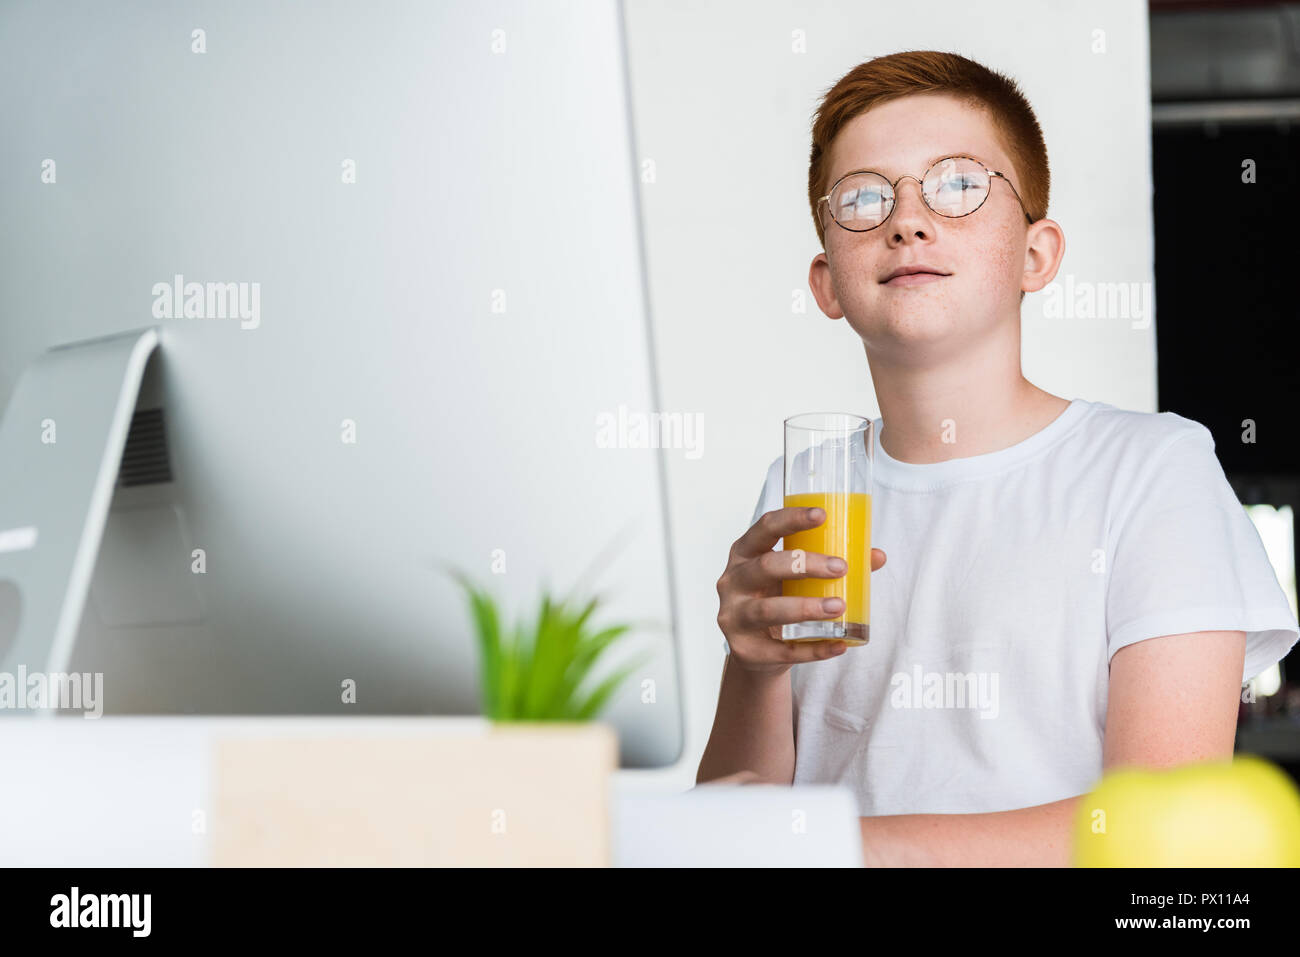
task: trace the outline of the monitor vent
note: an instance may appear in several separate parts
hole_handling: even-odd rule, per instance
[[[137,411],[133,416],[126,442],[118,479],[118,487],[127,487],[165,483],[172,480],[168,447],[161,408]]]

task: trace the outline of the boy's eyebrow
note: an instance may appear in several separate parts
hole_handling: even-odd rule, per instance
[[[931,157],[920,172],[931,167],[941,159],[956,155],[963,155],[972,157],[992,168],[988,161],[973,151],[959,149],[938,153]],[[866,171],[880,172],[879,166],[871,165],[863,165],[847,170],[839,176],[837,180],[850,173]]]

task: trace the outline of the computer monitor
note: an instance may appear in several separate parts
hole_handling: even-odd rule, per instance
[[[600,715],[619,730],[624,767],[671,765],[682,751],[682,714],[662,450],[639,432],[610,441],[609,425],[657,411],[622,15],[618,2],[461,4],[409,2],[383,4],[11,5],[0,8],[0,65],[13,82],[0,84],[0,237],[0,399],[8,402],[0,446],[0,666],[102,673],[104,714],[475,714],[480,705],[478,648],[466,596],[443,569],[454,563],[496,595],[512,620],[535,613],[542,589],[603,597],[594,622],[634,624],[594,677],[646,656]]]

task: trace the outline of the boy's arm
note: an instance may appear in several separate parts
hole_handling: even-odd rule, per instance
[[[1206,760],[1224,760],[1232,758],[1245,652],[1245,631],[1222,631],[1181,634],[1148,639],[1120,648],[1111,660],[1102,768],[1131,764],[1155,768]],[[967,814],[921,814],[859,818],[866,866],[1069,866],[1073,813],[1080,796],[1046,804],[1002,812]]]
[[[1003,812],[954,814],[917,814],[859,818],[866,867],[961,867],[1018,866],[1037,867],[1070,866],[1070,835],[1077,796],[1052,803]]]
[[[696,783],[703,784],[743,770],[752,771],[758,777],[753,783],[790,785],[794,777],[795,753],[791,696],[791,679],[788,671],[777,675],[757,675],[732,665],[729,655],[725,658],[721,688],[712,731],[698,769]]]

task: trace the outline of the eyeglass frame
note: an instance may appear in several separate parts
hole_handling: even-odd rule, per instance
[[[965,154],[954,154],[938,159],[928,166],[920,178],[910,174],[904,174],[892,182],[880,172],[866,168],[848,171],[833,183],[827,194],[818,200],[818,208],[825,201],[833,222],[842,229],[857,233],[867,232],[879,228],[889,221],[897,205],[897,186],[904,178],[911,178],[917,181],[922,200],[927,209],[946,219],[963,218],[974,213],[984,205],[992,192],[991,187],[978,206],[966,213],[951,217],[934,209],[926,198],[923,184],[930,171],[943,162],[958,158],[969,159],[983,168],[990,179],[1001,179],[1011,188],[1025,215],[1028,223],[1032,224],[1034,220],[1030,216],[1023,201],[1011,180],[1005,174],[991,169],[979,159]],[[891,194],[889,212],[877,225],[866,229],[853,229],[840,223],[833,213],[829,200],[841,182],[851,176],[869,172],[885,181],[890,186]]]

